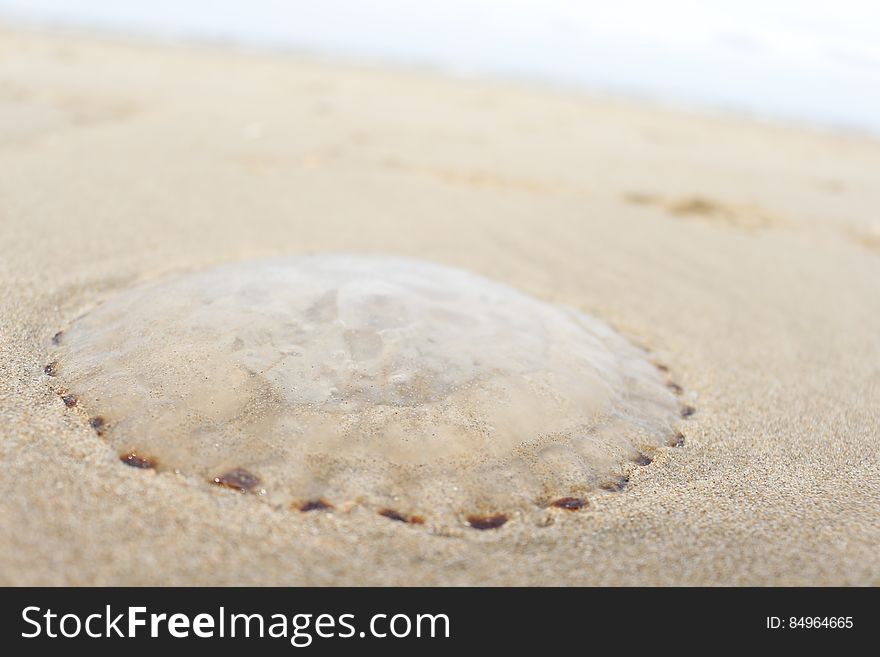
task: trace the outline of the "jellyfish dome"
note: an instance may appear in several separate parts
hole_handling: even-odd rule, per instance
[[[602,322],[581,312],[537,299],[468,271],[404,258],[366,255],[316,255],[231,264],[180,275],[118,292],[72,323],[56,345],[52,373],[102,436],[128,464],[165,470],[247,491],[259,491],[267,502],[302,509],[362,506],[439,524],[536,513],[559,499],[582,499],[614,479],[638,456],[667,443],[677,417],[677,401],[645,354]]]

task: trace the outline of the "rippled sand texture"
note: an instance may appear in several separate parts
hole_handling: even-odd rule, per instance
[[[140,45],[0,31],[0,520],[0,579],[3,583],[356,584],[880,584],[880,409],[880,255],[871,236],[878,233],[880,146],[875,142],[490,84],[333,66],[277,56]],[[344,491],[366,473],[341,450],[340,489],[327,488],[319,466],[276,500],[270,493],[296,459],[242,461],[254,447],[203,462],[189,458],[212,451],[210,439],[190,454],[178,452],[188,431],[125,431],[138,397],[108,401],[139,375],[129,367],[158,357],[169,369],[156,374],[175,395],[194,394],[176,342],[151,335],[155,356],[141,353],[93,391],[86,368],[76,371],[77,332],[136,290],[166,290],[162,303],[174,303],[171,285],[227,264],[332,252],[397,255],[473,272],[543,307],[571,307],[594,338],[605,324],[629,346],[652,389],[687,416],[668,419],[677,448],[627,437],[612,466],[595,468],[591,486],[576,490],[555,467],[503,523],[490,514],[468,527],[469,501],[461,497],[447,509],[409,484],[387,486],[380,471],[353,501]],[[225,343],[224,356],[265,372],[259,330],[232,321],[218,328],[218,340],[241,332],[243,344]],[[578,432],[539,395],[530,396],[513,428],[550,427],[569,437]],[[433,368],[420,400],[439,400],[460,354],[484,351],[474,341]],[[373,334],[326,332],[333,347],[366,356],[378,346]],[[362,413],[379,399],[411,408],[390,386],[377,398],[365,389],[351,397]],[[528,317],[513,311],[503,319],[533,339]],[[489,359],[505,348],[488,314]],[[164,317],[144,304],[129,315],[136,323]],[[490,476],[489,489],[518,493],[527,477],[502,487]],[[612,470],[621,477],[611,492],[596,484]],[[600,416],[614,405],[589,393]],[[366,439],[360,455],[389,448]],[[120,318],[110,344],[133,326]],[[411,308],[430,303],[431,295],[413,295]],[[405,449],[390,459],[407,469]],[[460,314],[474,299],[449,304]],[[552,370],[569,372],[557,354]],[[492,514],[504,498],[477,513]],[[556,494],[576,501],[553,505]]]

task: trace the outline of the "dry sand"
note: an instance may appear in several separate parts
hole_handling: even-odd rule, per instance
[[[279,56],[127,44],[81,37],[2,31],[0,40],[0,583],[14,584],[880,584],[880,143],[855,136],[836,136],[497,84],[367,70]],[[553,513],[550,526],[511,522],[497,531],[463,529],[447,537],[356,509],[347,514],[277,511],[249,496],[123,466],[107,445],[50,391],[43,371],[53,333],[97,301],[140,280],[238,259],[318,251],[384,252],[457,265],[599,316],[668,365],[698,411],[682,425],[687,444],[634,471],[627,491],[596,496],[589,510]]]

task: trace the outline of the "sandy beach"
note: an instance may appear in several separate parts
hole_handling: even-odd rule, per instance
[[[88,36],[0,29],[0,524],[0,585],[880,585],[880,142],[864,136],[824,133],[724,116],[712,116],[532,87],[345,65],[286,55],[209,47],[163,46]],[[660,451],[649,466],[633,468],[625,491],[595,497],[579,512],[549,512],[544,523],[509,522],[498,530],[434,532],[354,507],[329,513],[295,513],[219,487],[196,486],[172,473],[124,467],[106,441],[64,405],[44,375],[53,334],[99,302],[142,281],[242,260],[328,252],[391,254],[462,268],[601,318],[667,368],[696,412],[679,423],[685,445]]]

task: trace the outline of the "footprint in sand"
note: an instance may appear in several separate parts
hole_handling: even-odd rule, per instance
[[[673,217],[686,220],[692,219],[709,221],[748,231],[762,230],[783,223],[780,219],[771,215],[761,208],[751,204],[731,204],[699,195],[693,195],[681,197],[665,197],[648,193],[630,192],[623,195],[625,201],[632,204],[660,208]]]
[[[880,222],[876,222],[865,228],[850,227],[845,231],[845,235],[853,242],[877,254],[880,254]]]

